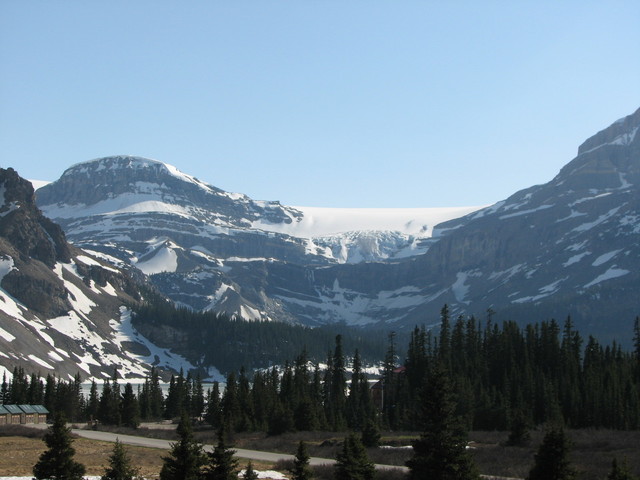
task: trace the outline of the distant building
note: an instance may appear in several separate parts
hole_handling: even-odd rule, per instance
[[[379,411],[383,410],[385,401],[384,396],[384,379],[380,379],[370,387],[372,401],[374,405]],[[396,368],[392,372],[393,376],[396,381],[398,377],[406,373],[406,366],[401,366]]]
[[[0,405],[0,425],[25,424],[38,424],[47,422],[48,411],[43,405]]]

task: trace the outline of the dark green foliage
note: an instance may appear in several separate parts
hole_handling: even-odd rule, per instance
[[[507,445],[512,446],[523,446],[528,445],[531,439],[530,436],[529,425],[524,414],[520,411],[516,411],[512,419],[510,433],[507,441]]]
[[[258,480],[259,477],[257,472],[254,471],[253,466],[251,461],[249,461],[247,466],[243,475],[243,479],[246,480]]]
[[[306,445],[303,441],[300,440],[293,463],[293,466],[290,471],[291,475],[291,480],[309,480],[313,478],[313,475],[309,463],[310,456],[309,456]]]
[[[38,461],[33,468],[33,472],[35,479],[40,480],[46,479],[61,480],[82,480],[85,470],[85,466],[73,460],[75,451],[71,444],[73,442],[70,429],[66,427],[65,418],[60,414],[56,414],[53,423],[49,428],[43,439],[48,448],[40,456]]]
[[[546,433],[535,457],[535,463],[529,473],[528,480],[571,480],[576,478],[576,472],[570,464],[569,457],[569,441],[562,428],[553,428]]]
[[[138,400],[135,395],[131,384],[127,382],[121,401],[120,416],[122,425],[132,428],[137,428],[140,423],[140,412]]]
[[[177,351],[195,364],[213,365],[223,372],[238,371],[242,365],[249,370],[268,367],[275,364],[282,365],[296,356],[306,344],[310,359],[317,361],[323,360],[324,353],[333,343],[336,334],[341,334],[345,350],[352,351],[358,347],[363,358],[374,361],[378,360],[385,347],[379,331],[348,327],[344,324],[335,324],[313,328],[279,322],[253,322],[212,312],[198,312],[188,309],[177,309],[162,299],[155,299],[151,297],[147,305],[135,307],[132,320],[135,327],[157,345],[176,348],[167,337],[166,332],[173,330],[186,340],[182,343],[189,347]]]
[[[366,422],[365,426],[362,431],[361,437],[363,445],[368,448],[375,448],[379,447],[380,443],[381,434],[377,424],[375,421],[370,419]]]
[[[480,479],[472,460],[466,449],[467,443],[467,436],[460,418],[456,413],[456,405],[448,372],[441,366],[436,366],[428,376],[421,394],[422,411],[420,417],[422,433],[419,439],[413,442],[414,456],[406,463],[410,470],[409,479],[457,480]]]
[[[138,469],[137,469],[131,465],[131,461],[123,445],[116,439],[112,454],[109,458],[109,466],[105,469],[105,473],[101,478],[101,480],[132,480],[138,477]]]
[[[612,467],[610,472],[607,477],[607,480],[637,480],[637,477],[632,474],[625,459],[625,460],[621,466],[618,463],[615,457],[612,462]]]
[[[226,443],[224,431],[219,431],[218,436],[218,443],[212,452],[208,454],[208,462],[203,479],[209,480],[236,480],[238,477],[238,461],[234,457],[235,452]]]
[[[336,454],[335,475],[335,480],[373,480],[375,473],[374,464],[369,461],[365,448],[360,441],[357,436],[352,434],[345,438],[342,450]]]
[[[202,469],[206,462],[206,457],[203,452],[202,447],[194,438],[192,431],[190,422],[187,416],[183,414],[177,428],[177,432],[179,441],[171,445],[170,456],[163,458],[163,464],[160,474],[160,480],[201,480]]]

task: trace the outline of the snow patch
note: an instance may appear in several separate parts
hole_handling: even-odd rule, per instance
[[[621,207],[619,206],[612,209],[608,212],[604,214],[599,217],[595,221],[583,224],[573,229],[572,232],[583,232],[591,229],[599,225],[607,220],[617,213]]]
[[[584,286],[584,288],[588,288],[604,281],[623,276],[631,272],[623,269],[616,268],[616,266],[612,266],[604,273],[595,278],[595,279]]]
[[[4,339],[4,340],[8,342],[12,342],[16,337],[12,335],[4,329],[0,328],[0,337]]]
[[[158,250],[156,254],[151,258],[142,262],[134,263],[137,268],[147,275],[150,275],[165,272],[176,272],[178,264],[176,251],[166,246]]]
[[[550,205],[546,204],[540,206],[536,208],[520,211],[513,213],[500,216],[499,219],[502,220],[519,216],[547,209],[552,207],[555,205]]]
[[[290,224],[282,223],[274,224],[261,219],[252,223],[252,228],[278,233],[286,234],[301,238],[311,238],[356,231],[391,231],[424,237],[431,237],[435,225],[469,214],[478,210],[483,207],[420,208],[341,208],[299,207],[291,207],[303,214],[302,218],[294,219]]]
[[[592,266],[599,266],[609,261],[617,255],[621,250],[616,250],[609,252],[602,255],[597,258],[592,264]]]
[[[563,263],[563,267],[567,267],[573,264],[577,263],[581,260],[586,256],[590,255],[592,253],[587,251],[588,252],[584,252],[571,256],[567,261]]]

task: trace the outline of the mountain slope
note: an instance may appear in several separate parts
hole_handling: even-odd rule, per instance
[[[359,209],[331,210],[287,207],[275,202],[258,202],[240,194],[228,193],[208,185],[163,163],[138,157],[120,156],[100,159],[75,165],[66,171],[59,180],[37,190],[38,203],[44,212],[63,226],[69,238],[75,245],[120,259],[121,265],[132,265],[151,277],[151,281],[166,295],[179,304],[200,310],[214,309],[250,319],[275,319],[316,324],[317,320],[295,314],[277,298],[269,296],[271,266],[288,279],[300,267],[327,267],[340,264],[406,258],[426,251],[433,226],[437,222],[467,213],[475,208],[447,209],[415,209],[406,217],[397,218],[397,211],[376,211],[375,215]],[[373,228],[381,224],[385,224],[396,231],[345,231],[345,225]],[[286,289],[295,290],[297,285],[288,285]]]
[[[586,140],[579,148],[577,157],[568,164],[548,183],[518,192],[502,202],[465,217],[437,226],[444,234],[423,259],[425,271],[438,272],[440,284],[456,285],[443,300],[451,301],[461,310],[481,311],[481,306],[498,310],[502,317],[562,317],[569,314],[586,330],[602,333],[610,331],[619,333],[630,331],[629,324],[640,311],[634,293],[640,284],[640,137],[637,133],[640,125],[640,110]]]
[[[10,374],[14,367],[22,367],[29,371],[39,370],[43,374],[51,373],[67,379],[79,372],[86,378],[109,378],[117,367],[123,377],[144,377],[153,361],[161,367],[180,367],[175,360],[171,361],[162,349],[158,349],[132,329],[126,305],[134,303],[140,299],[138,286],[128,276],[101,260],[68,244],[61,228],[43,215],[36,207],[33,188],[12,169],[0,169],[0,372]]]
[[[483,315],[489,307],[499,319],[515,319],[525,322],[569,316],[585,332],[625,337],[638,308],[634,293],[640,284],[639,138],[640,110],[587,139],[580,147],[577,155],[551,182],[525,189],[496,204],[461,217],[440,218],[441,224],[418,220],[395,226],[396,231],[359,231],[313,236],[315,211],[283,206],[276,202],[255,202],[242,195],[225,193],[161,163],[135,157],[111,157],[73,166],[56,182],[38,190],[38,202],[45,212],[61,224],[74,244],[116,257],[125,265],[135,266],[149,275],[150,281],[175,302],[201,310],[214,309],[250,319],[276,319],[314,325],[342,321],[352,324],[410,327],[417,323],[437,323],[439,309],[448,302],[453,313]],[[324,227],[331,233],[331,218]]]

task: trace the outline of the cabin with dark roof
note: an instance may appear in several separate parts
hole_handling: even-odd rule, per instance
[[[6,425],[8,422],[9,411],[5,409],[3,405],[0,405],[0,426],[2,425]]]
[[[17,405],[4,405],[4,407],[9,413],[7,419],[7,424],[19,424],[24,423],[22,420],[24,413]]]
[[[23,424],[35,424],[46,423],[49,412],[43,405],[0,405],[0,425]]]

